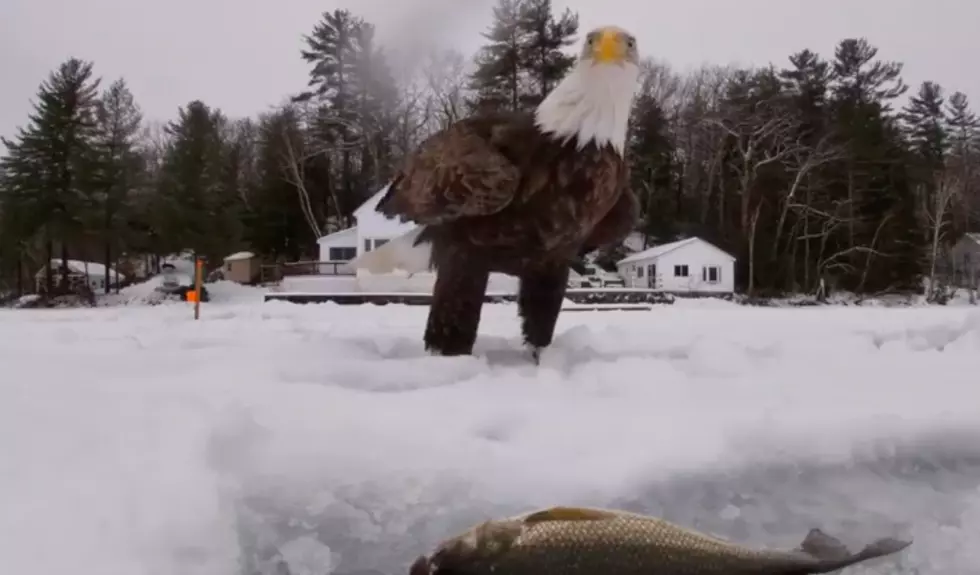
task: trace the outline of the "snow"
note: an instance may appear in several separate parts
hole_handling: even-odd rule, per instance
[[[916,543],[899,557],[847,572],[931,575],[978,572],[980,549],[974,543],[980,522],[980,315],[970,308],[751,308],[713,300],[683,301],[646,312],[573,312],[560,317],[556,342],[534,368],[521,351],[514,305],[486,305],[476,357],[434,358],[422,352],[425,307],[260,304],[262,290],[217,281],[197,323],[190,304],[63,310],[0,310],[0,550],[0,572],[22,575],[222,575],[275,572],[276,548],[294,575],[356,572],[406,573],[409,562],[439,540],[484,518],[557,504],[608,505],[652,513],[686,525],[759,546],[795,546],[810,527],[820,527],[854,545],[882,535],[912,536]]]
[[[247,251],[241,251],[232,254],[224,258],[225,262],[233,261],[246,260],[255,257],[254,253]]]
[[[162,287],[164,279],[163,274],[155,276],[144,282],[128,286],[119,290],[119,294],[113,293],[99,296],[100,306],[138,305],[165,303],[185,307],[187,303],[170,299],[158,292],[157,288]],[[264,291],[257,288],[226,280],[219,280],[204,284],[213,303],[258,303],[264,301]],[[186,285],[191,285],[193,278],[184,276],[183,281]]]

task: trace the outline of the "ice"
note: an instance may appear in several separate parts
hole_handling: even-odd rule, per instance
[[[0,318],[0,572],[21,575],[216,575],[278,573],[287,564],[292,575],[365,572],[406,573],[409,562],[440,539],[484,518],[558,504],[610,505],[653,514],[758,546],[794,546],[815,526],[856,545],[885,535],[913,536],[915,544],[899,557],[848,572],[942,574],[979,572],[980,511],[980,313],[964,307],[760,309],[716,302],[683,302],[646,311],[563,314],[555,342],[535,368],[522,350],[514,305],[487,305],[475,357],[434,358],[422,352],[425,307],[262,304],[260,291],[219,281],[196,323],[187,303],[115,306],[81,310],[5,310]]]

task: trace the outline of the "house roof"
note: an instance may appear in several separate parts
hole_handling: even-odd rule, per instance
[[[331,242],[343,239],[352,234],[356,234],[357,229],[356,225],[352,227],[340,230],[323,236],[318,239],[318,244]]]
[[[358,219],[364,215],[364,214],[374,210],[380,202],[383,197],[388,190],[390,184],[385,186],[362,204],[358,208],[354,210],[353,215],[354,219]]]
[[[246,260],[255,257],[254,253],[247,251],[240,251],[225,257],[224,260],[225,262],[232,261]]]
[[[633,254],[617,262],[617,265],[627,264],[642,261],[654,260],[678,249],[697,243],[702,243],[714,249],[723,254],[727,257],[734,260],[734,256],[708,242],[697,237],[691,237],[685,239],[649,248],[646,250]]]

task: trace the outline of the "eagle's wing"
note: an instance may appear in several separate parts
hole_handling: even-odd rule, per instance
[[[602,247],[623,242],[636,227],[639,214],[639,203],[624,177],[619,198],[612,208],[604,216],[593,229],[585,245],[584,252],[586,253]]]
[[[405,161],[401,169],[395,175],[387,193],[378,206],[378,211],[389,217],[398,217],[424,225],[442,224],[462,217],[489,215],[504,209],[514,199],[520,178],[520,168],[504,154],[497,142],[504,133],[509,140],[514,120],[505,116],[490,118],[476,118],[459,121],[424,141]]]

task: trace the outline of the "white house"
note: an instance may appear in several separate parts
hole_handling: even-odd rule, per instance
[[[106,269],[105,264],[68,259],[67,266],[62,266],[62,261],[59,257],[50,260],[50,264],[57,285],[64,267],[68,268],[69,280],[72,284],[87,283],[92,290],[98,293],[106,288]],[[109,267],[109,287],[116,287],[117,283],[125,283],[126,277],[118,272],[114,267]],[[35,275],[36,288],[40,292],[46,280],[46,269],[42,267]]]
[[[617,268],[627,287],[648,288],[671,293],[734,293],[735,257],[715,246],[697,237],[687,239],[653,247],[631,255],[618,262]]]
[[[319,261],[324,262],[349,261],[362,254],[366,251],[370,251],[390,240],[406,233],[416,226],[411,222],[402,222],[397,219],[390,219],[374,210],[389,187],[385,186],[355,210],[353,216],[356,222],[355,226],[326,235],[318,239],[319,253]]]
[[[319,261],[324,262],[350,261],[356,257],[358,243],[357,226],[340,230],[324,236],[318,239],[319,255]]]

